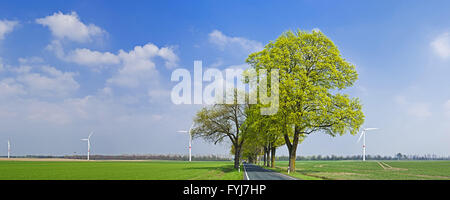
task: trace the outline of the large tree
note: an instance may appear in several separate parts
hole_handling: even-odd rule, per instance
[[[357,73],[354,66],[343,58],[338,49],[330,39],[319,31],[308,32],[302,31],[293,32],[289,31],[284,33],[274,41],[267,44],[263,50],[249,55],[247,62],[256,70],[264,69],[268,70],[279,69],[279,105],[278,118],[284,129],[283,137],[289,152],[289,167],[291,171],[295,171],[295,163],[297,148],[303,137],[315,132],[322,132],[334,136],[347,133],[356,134],[365,119],[361,109],[361,105],[358,99],[348,97],[342,90],[353,85],[357,78]],[[293,128],[293,134],[288,133],[289,128]]]
[[[240,164],[240,159],[242,148],[245,138],[243,136],[247,131],[247,126],[242,126],[246,118],[246,113],[245,111],[249,104],[239,104],[237,101],[237,89],[234,93],[234,103],[228,104],[215,104],[201,109],[196,115],[194,119],[195,126],[192,130],[193,137],[200,137],[215,144],[219,143],[227,139],[232,143],[232,147],[234,154],[234,168],[238,169]],[[233,97],[226,97],[229,98],[233,98]]]

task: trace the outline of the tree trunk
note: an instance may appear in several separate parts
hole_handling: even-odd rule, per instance
[[[240,153],[241,147],[239,145],[235,145],[235,149],[234,162],[234,167],[235,169],[239,169],[240,165]]]
[[[285,137],[285,141],[286,139],[287,138],[287,141],[285,142],[289,142],[288,148],[289,152],[289,171],[291,172],[295,172],[295,167],[296,153],[299,140],[299,135],[296,128],[294,133],[294,137],[291,145],[288,137]]]
[[[269,167],[270,167],[271,155],[270,154],[271,146],[269,143],[267,150],[267,161],[266,166]]]
[[[296,155],[296,151],[291,151],[289,154],[289,171],[291,172],[295,172],[295,165]]]
[[[275,159],[276,151],[276,147],[272,147],[271,150],[271,167],[274,168],[275,166]]]
[[[264,153],[263,157],[264,163],[263,161],[263,166],[265,166],[267,161],[266,153],[267,151],[267,147],[264,147]]]

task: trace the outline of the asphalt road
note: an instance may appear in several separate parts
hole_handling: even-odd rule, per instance
[[[265,169],[259,166],[251,164],[248,164],[244,163],[244,180],[298,180],[298,179],[279,173],[271,170]]]

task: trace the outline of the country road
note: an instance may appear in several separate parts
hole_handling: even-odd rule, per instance
[[[259,166],[251,164],[244,163],[244,180],[300,180],[277,172],[271,170],[265,169]]]

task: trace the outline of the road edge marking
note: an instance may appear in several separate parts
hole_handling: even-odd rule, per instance
[[[266,170],[266,171],[274,173],[288,178],[292,180],[300,180],[300,179],[287,175],[280,172],[278,172],[274,170],[270,169],[265,169],[267,168],[262,167],[262,169]]]
[[[291,179],[292,180],[300,180],[302,179],[297,178],[284,174],[280,172],[277,172],[273,170],[270,170],[273,172],[278,173],[278,174],[286,177]]]
[[[257,167],[259,167],[267,172],[273,173],[279,175],[290,179],[291,180],[302,180],[282,173],[280,172],[275,171],[271,169],[267,169],[263,167],[259,166]],[[251,165],[253,165],[252,163]],[[250,180],[249,178],[248,180]],[[245,168],[244,169],[245,171]],[[248,179],[248,176],[247,177]]]
[[[244,174],[246,178],[246,180],[250,180],[247,173],[245,166],[245,164],[243,164],[244,172]]]

